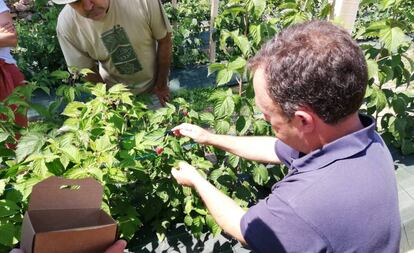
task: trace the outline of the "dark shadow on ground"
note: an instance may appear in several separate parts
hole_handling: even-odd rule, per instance
[[[145,253],[154,252],[158,253],[177,252],[234,252],[247,253],[252,251],[245,248],[237,241],[223,234],[216,237],[213,237],[211,233],[202,234],[200,239],[196,239],[186,228],[183,223],[173,225],[171,229],[167,232],[166,239],[160,243],[154,232],[149,229],[143,228],[139,234],[129,242],[128,248],[129,252],[141,252]]]

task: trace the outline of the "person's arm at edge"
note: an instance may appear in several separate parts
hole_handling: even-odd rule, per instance
[[[13,24],[13,21],[11,16],[9,12],[7,11],[5,12],[0,13],[0,47],[16,47],[18,42],[18,39],[16,30]]]
[[[198,193],[212,216],[220,227],[227,233],[242,243],[247,244],[242,234],[240,224],[242,217],[246,212],[230,198],[220,191],[198,173],[194,167],[184,162],[179,162],[180,169],[178,170],[174,168],[172,171],[173,176],[177,181],[180,184],[194,188]]]
[[[160,99],[161,105],[165,105],[169,98],[168,78],[170,69],[171,62],[172,48],[172,42],[171,33],[167,32],[165,37],[159,40],[157,40],[158,44],[157,51],[157,55],[156,60],[157,58],[156,72],[153,91],[156,96]]]
[[[197,126],[185,123],[173,128],[172,130],[179,130],[180,135],[187,136],[193,139],[194,141],[202,144],[211,145],[241,157],[245,159],[259,162],[276,164],[281,163],[275,152],[275,144],[277,140],[275,137],[261,136],[234,136],[213,134]]]

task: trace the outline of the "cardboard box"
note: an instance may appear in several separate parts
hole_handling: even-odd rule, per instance
[[[29,204],[29,208],[24,217],[22,229],[21,248],[27,253],[102,253],[113,244],[116,239],[117,229],[117,224],[110,216],[101,209],[101,205],[103,189],[99,182],[93,179],[87,179],[71,180],[55,177],[51,177],[33,186],[32,192]]]

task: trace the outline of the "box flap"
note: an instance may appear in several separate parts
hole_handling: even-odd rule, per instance
[[[103,189],[100,183],[94,179],[90,178],[84,179],[67,179],[56,177],[49,177],[49,178],[40,182],[33,187],[29,205],[29,210],[65,209],[80,209],[89,208],[100,209],[102,199]]]

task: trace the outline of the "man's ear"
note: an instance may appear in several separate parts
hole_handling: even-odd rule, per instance
[[[296,111],[294,115],[297,127],[301,129],[304,133],[312,133],[315,127],[315,122],[314,115],[309,111],[305,109],[300,109]]]

